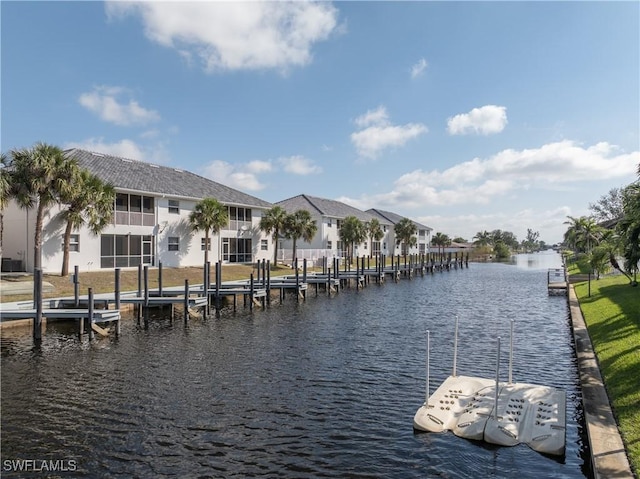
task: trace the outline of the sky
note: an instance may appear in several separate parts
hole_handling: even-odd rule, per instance
[[[5,152],[43,142],[66,148],[80,148],[185,169],[273,203],[301,194],[338,200],[363,210],[375,208],[403,215],[450,236],[471,240],[479,231],[499,229],[512,232],[522,241],[530,228],[550,245],[562,240],[568,216],[589,215],[589,206],[611,190],[634,182],[640,158],[640,2],[500,2],[362,1],[325,3],[293,2],[39,2],[1,1],[1,149]]]

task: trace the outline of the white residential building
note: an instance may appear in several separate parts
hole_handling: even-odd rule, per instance
[[[354,255],[358,257],[376,255],[380,253],[387,254],[392,251],[393,243],[388,240],[389,233],[392,229],[392,224],[388,221],[338,201],[303,194],[275,203],[290,213],[300,210],[309,211],[318,228],[316,234],[310,243],[302,239],[298,240],[296,245],[298,257],[316,260],[324,257],[342,257],[348,246],[341,241],[339,233],[342,221],[349,216],[354,216],[364,223],[368,222],[375,218],[379,220],[384,231],[384,237],[377,242],[367,239],[362,244],[355,245]],[[292,253],[292,241],[284,239],[280,242],[280,252],[284,261],[290,261]],[[313,252],[311,257],[306,253]]]
[[[227,207],[229,212],[229,224],[216,235],[211,235],[209,249],[209,262],[246,263],[273,258],[273,246],[271,236],[260,231],[259,224],[263,212],[272,207],[270,203],[184,170],[75,149],[65,151],[66,155],[77,160],[79,165],[115,187],[116,197],[113,223],[95,237],[86,227],[73,232],[69,265],[71,269],[77,265],[81,271],[131,267],[161,264],[171,267],[204,265],[205,232],[193,232],[189,226],[188,218],[195,205],[204,197],[213,197]],[[13,201],[4,212],[3,257],[22,261],[24,270],[32,272],[35,222],[35,211],[20,209]],[[64,225],[58,216],[61,207],[54,207],[48,213],[43,227],[42,268],[44,272],[60,272],[62,265],[62,248]]]
[[[372,208],[365,211],[378,218],[380,222],[391,225],[390,242],[388,246],[393,255],[402,254],[401,246],[396,244],[396,237],[393,227],[405,217],[392,212]],[[433,229],[429,227],[412,220],[417,230],[416,237],[416,244],[407,251],[408,254],[427,254],[429,251],[429,247],[431,240],[431,233]]]

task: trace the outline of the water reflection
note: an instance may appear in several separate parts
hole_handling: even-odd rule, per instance
[[[512,256],[512,264],[515,264],[519,268],[534,270],[545,270],[557,268],[562,268],[562,259],[560,255],[553,250],[548,250],[530,254],[520,254]]]
[[[121,337],[81,343],[61,325],[49,325],[38,357],[33,354],[29,337],[2,339],[2,458],[77,459],[79,470],[64,477],[299,477],[479,478],[585,477],[579,386],[565,299],[547,295],[546,272],[500,264],[471,264],[469,268],[343,292],[333,297],[311,295],[303,304],[291,300],[264,310],[225,312],[220,319],[183,321],[152,320],[147,330],[130,320],[123,325]],[[516,320],[514,380],[561,387],[567,390],[567,453],[560,459],[543,456],[523,445],[506,448],[468,441],[449,434],[414,434],[412,417],[425,398],[425,330],[432,331],[431,377],[435,386],[451,372],[454,317],[460,316],[458,373],[493,377],[496,335],[507,337],[511,318]],[[2,477],[23,477],[8,471]]]

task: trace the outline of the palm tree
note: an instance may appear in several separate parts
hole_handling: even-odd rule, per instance
[[[624,200],[624,216],[618,224],[617,229],[622,241],[624,250],[623,255],[625,259],[625,268],[629,273],[633,273],[634,277],[632,284],[637,284],[636,279],[640,261],[640,181],[630,185],[625,189]],[[640,166],[638,172],[640,175]]]
[[[280,206],[274,206],[274,207],[266,211],[264,216],[261,219],[259,225],[260,230],[268,234],[272,234],[272,239],[275,245],[274,258],[274,266],[277,266],[278,243],[280,234],[285,228],[287,216],[287,212]]]
[[[0,156],[0,258],[2,255],[3,221],[3,212],[11,197],[11,193],[10,188],[11,182],[9,170],[7,168],[7,157],[3,152]]]
[[[66,276],[69,272],[69,258],[70,240],[72,232],[87,224],[92,234],[97,235],[112,221],[116,194],[113,186],[102,182],[98,177],[92,174],[86,169],[74,168],[72,183],[72,188],[66,191],[61,197],[61,202],[67,205],[66,209],[62,211],[61,216],[66,222],[63,244],[63,260],[61,276]]]
[[[476,240],[473,242],[478,246],[486,246],[490,244],[492,240],[492,236],[489,232],[485,230],[486,231],[478,232],[472,239]]]
[[[402,252],[404,256],[406,256],[409,248],[417,243],[417,239],[415,235],[417,234],[417,227],[414,222],[407,218],[402,218],[394,227],[396,239],[396,246],[402,245]]]
[[[577,250],[577,244],[578,234],[581,228],[581,224],[582,218],[576,218],[571,216],[567,216],[568,220],[563,223],[569,225],[567,230],[564,235],[564,242],[569,246],[575,251]]]
[[[309,211],[305,210],[299,210],[294,213],[287,216],[284,234],[287,238],[293,240],[292,257],[292,262],[295,263],[296,258],[297,240],[301,238],[307,242],[311,242],[317,231],[317,223],[313,220]]]
[[[208,264],[209,258],[208,254],[210,247],[210,233],[217,234],[229,221],[229,216],[227,208],[221,203],[212,197],[203,199],[195,205],[194,209],[189,216],[189,223],[193,231],[205,231],[204,258],[204,264]]]
[[[444,255],[444,248],[450,244],[451,242],[450,238],[445,234],[438,232],[432,237],[432,244],[438,247],[438,254],[440,254],[440,247],[442,247],[442,251]]]
[[[34,147],[15,150],[11,150],[11,160],[12,194],[20,207],[28,209],[36,208],[36,216],[34,246],[34,268],[41,268],[41,255],[43,222],[45,211],[59,201],[59,197],[72,187],[70,180],[73,167],[75,160],[66,158],[62,150],[58,147],[38,142]]]
[[[369,236],[371,243],[370,251],[373,255],[374,246],[374,242],[379,242],[384,236],[384,232],[382,226],[377,218],[372,218],[369,222],[365,223],[365,228]]]
[[[339,232],[340,239],[348,246],[348,260],[350,264],[354,253],[354,245],[362,243],[366,239],[367,231],[365,224],[356,217],[354,216],[347,216],[342,223]]]

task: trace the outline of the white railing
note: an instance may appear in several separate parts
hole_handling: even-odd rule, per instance
[[[320,266],[323,258],[333,259],[334,258],[343,258],[342,250],[334,249],[303,249],[297,248],[296,253],[299,262],[300,262],[306,259],[309,264],[310,261],[312,266]],[[292,248],[287,248],[278,250],[278,262],[291,265],[293,261],[292,254],[293,253]]]

